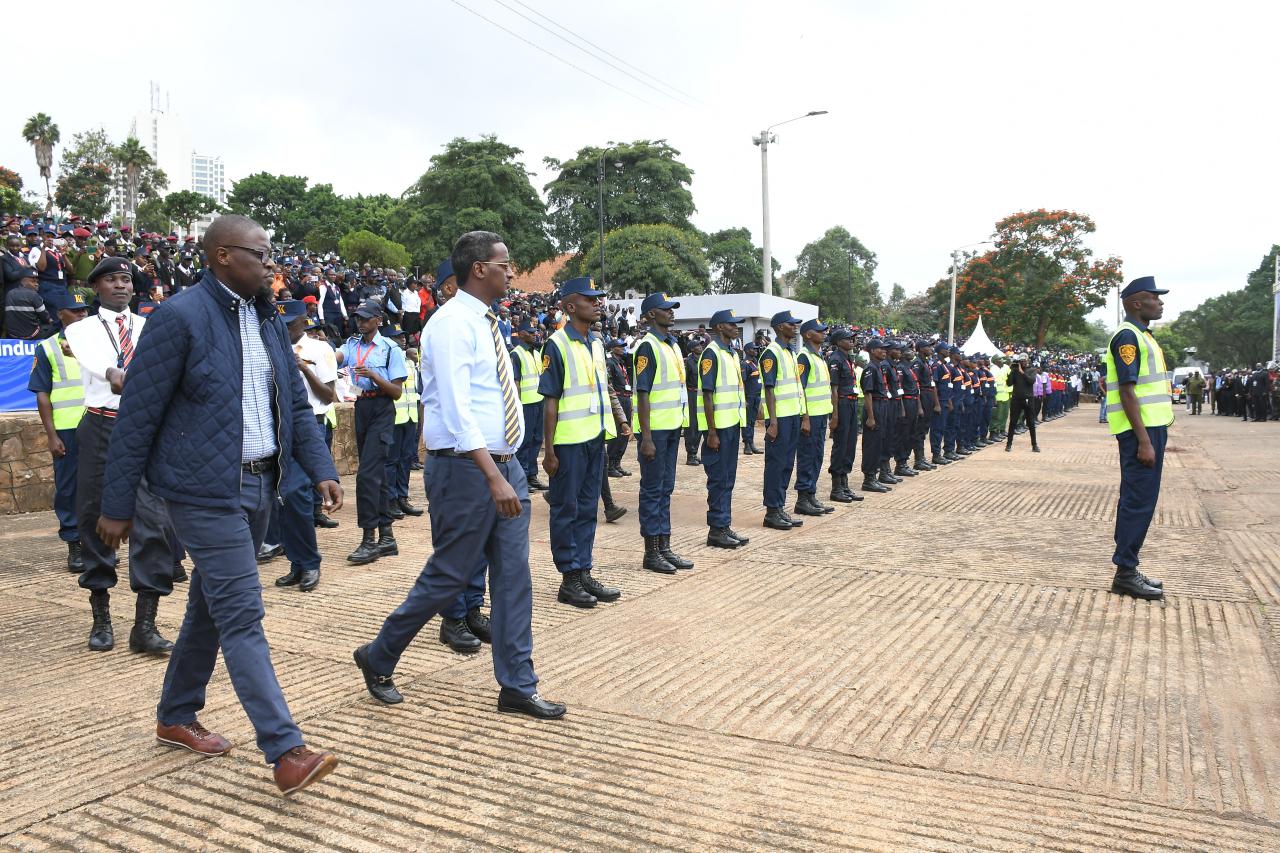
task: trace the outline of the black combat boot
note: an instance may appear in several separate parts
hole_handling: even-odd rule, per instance
[[[398,545],[394,536],[392,524],[386,524],[379,527],[379,535],[376,544],[380,556],[393,556],[398,555]]]
[[[483,643],[470,630],[466,619],[455,619],[442,616],[439,639],[441,643],[447,645],[456,652],[466,654],[475,653],[481,649]]]
[[[316,528],[331,529],[339,527],[339,522],[335,521],[322,511],[317,510],[313,514],[313,523]]]
[[[849,503],[854,501],[852,493],[847,490],[847,476],[840,474],[831,474],[832,482],[829,499],[841,503]]]
[[[158,633],[155,623],[159,598],[157,593],[139,593],[136,600],[135,621],[129,639],[130,651],[158,655],[168,654],[173,648],[174,644]]]
[[[881,483],[875,475],[871,474],[864,474],[864,479],[861,488],[862,491],[867,492],[886,493],[892,491],[889,486]]]
[[[794,512],[801,515],[816,516],[820,516],[825,514],[822,508],[813,501],[811,493],[805,492],[798,492],[797,498],[794,508]]]
[[[730,527],[723,528],[730,537],[737,540],[742,545],[748,545],[750,540],[749,538],[738,533]]]
[[[591,575],[591,570],[582,570],[580,574],[581,583],[584,590],[601,602],[612,602],[618,600],[623,592],[618,588],[603,585]]]
[[[658,538],[658,543],[659,551],[664,559],[678,570],[688,570],[694,568],[694,563],[673,551],[670,546],[670,534],[661,534]]]
[[[792,529],[794,525],[790,522],[780,508],[771,508],[766,508],[766,514],[763,523],[765,527],[782,530],[788,530]]]
[[[1111,588],[1112,593],[1130,596],[1140,599],[1149,600],[1157,600],[1163,598],[1164,592],[1162,588],[1151,586],[1136,569],[1124,569],[1117,567]]]
[[[93,590],[90,596],[90,601],[93,621],[88,643],[89,649],[95,651],[110,651],[114,646],[114,636],[109,607],[110,596],[108,590]]]
[[[425,510],[414,505],[409,501],[407,497],[401,497],[395,502],[404,515],[412,517],[419,517],[423,515]]]
[[[645,547],[643,569],[665,574],[674,574],[677,569],[661,553],[658,536],[644,536]]]
[[[893,471],[893,475],[900,478],[913,477],[918,476],[920,473],[913,470],[904,461],[896,463],[896,466]]]
[[[67,568],[69,572],[76,573],[83,572],[84,567],[82,554],[81,543],[77,540],[68,543]]]
[[[951,460],[940,454],[934,454],[931,459],[931,464],[935,466],[939,466],[951,464]]]
[[[736,538],[730,535],[727,527],[710,527],[706,542],[707,546],[730,549],[740,547],[742,543]]]
[[[628,509],[615,503],[605,505],[605,517],[607,523],[613,523],[628,513]]]
[[[363,537],[359,546],[347,557],[348,561],[354,564],[366,564],[377,560],[381,554],[376,539],[376,530],[367,528],[363,533]]]
[[[480,607],[475,607],[468,610],[465,619],[469,630],[484,643],[491,643],[492,639],[491,623],[489,617],[484,614]]]
[[[562,582],[558,591],[558,601],[580,608],[592,608],[596,606],[598,601],[594,596],[587,592],[583,585],[580,570],[562,573]]]

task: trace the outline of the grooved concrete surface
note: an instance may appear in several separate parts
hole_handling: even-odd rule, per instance
[[[396,673],[407,702],[391,709],[369,700],[349,656],[401,599],[430,550],[426,518],[397,525],[402,556],[357,569],[342,559],[355,542],[353,507],[320,539],[327,558],[321,589],[308,595],[271,586],[284,560],[263,567],[268,633],[285,695],[313,746],[334,749],[344,762],[328,780],[289,800],[278,797],[221,665],[201,720],[238,743],[231,757],[207,760],[161,748],[153,741],[153,712],[165,664],[127,651],[132,596],[114,598],[118,648],[104,655],[87,652],[88,600],[65,571],[51,513],[5,518],[0,574],[0,847],[18,850],[351,850],[474,849],[1277,850],[1280,846],[1280,437],[1276,425],[1184,415],[1174,427],[1162,499],[1144,553],[1144,569],[1167,583],[1166,603],[1137,602],[1107,593],[1117,467],[1113,441],[1085,410],[1043,428],[1043,454],[1031,455],[1024,437],[1011,455],[995,448],[783,534],[759,527],[760,457],[744,457],[734,512],[751,545],[730,553],[706,549],[702,469],[679,465],[673,541],[698,566],[671,578],[640,571],[635,477],[612,481],[630,515],[599,530],[596,574],[626,591],[620,602],[581,612],[555,603],[543,500],[532,500],[535,658],[545,693],[571,705],[566,720],[545,724],[497,714],[490,659],[458,656],[438,644],[436,623],[424,630]],[[174,636],[185,598],[182,586],[161,608],[162,629]]]

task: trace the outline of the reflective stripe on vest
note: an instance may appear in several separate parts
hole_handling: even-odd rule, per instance
[[[47,338],[39,344],[51,366],[51,388],[49,395],[53,416],[53,423],[55,430],[72,429],[78,426],[84,412],[84,388],[79,362],[73,357],[66,357],[62,351],[59,341],[55,338]]]
[[[1012,391],[1011,387],[1006,383],[1010,368],[1006,366],[1001,366],[991,370],[995,376],[996,388],[996,402],[1004,402],[1010,400]]]
[[[654,382],[648,393],[649,409],[649,427],[651,431],[676,429],[689,426],[688,393],[685,383],[684,363],[676,347],[650,332],[640,341],[649,343],[656,360]],[[634,431],[640,431],[638,403],[633,406],[632,425]],[[641,372],[633,354],[633,366],[637,378]]]
[[[336,430],[338,425],[337,410],[336,404],[330,404],[324,414],[325,423],[330,428]]]
[[[746,425],[746,405],[741,373],[737,355],[713,344],[707,347],[702,357],[713,352],[717,358],[715,388],[712,395],[714,425],[718,429]],[[697,418],[698,428],[702,431],[708,429],[702,391],[702,373],[699,367]]]
[[[776,365],[775,383],[773,387],[774,397],[778,418],[801,414],[805,411],[797,375],[795,354],[789,349],[781,347],[775,340],[766,347],[764,358],[772,355]],[[762,404],[766,418],[770,417],[767,404],[767,396],[762,395]]]
[[[513,355],[520,364],[520,379],[518,387],[521,404],[528,404],[536,403],[542,400],[543,396],[537,391],[541,372],[541,362],[537,355],[532,351],[521,345],[514,348]]]
[[[603,346],[598,339],[590,338],[590,349],[568,336],[563,328],[553,334],[548,341],[558,348],[564,368],[562,390],[557,409],[557,424],[553,439],[553,444],[577,444],[597,438],[602,431],[611,439],[616,433],[609,402]]]
[[[1142,344],[1138,351],[1139,375],[1133,389],[1139,405],[1143,426],[1167,426],[1174,421],[1170,382],[1172,374],[1167,371],[1162,351],[1151,335],[1140,330],[1133,324],[1125,321],[1112,336],[1112,343],[1121,331],[1128,330],[1134,333]],[[1107,392],[1105,412],[1112,435],[1130,431],[1132,427],[1120,401],[1120,389],[1116,367],[1112,360],[1111,345],[1109,342],[1106,357],[1107,372],[1106,376]]]
[[[800,357],[805,359],[808,364],[803,380],[807,413],[812,416],[830,415],[833,411],[829,365],[821,357],[805,351]]]

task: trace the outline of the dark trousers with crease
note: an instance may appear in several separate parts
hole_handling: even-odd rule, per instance
[[[830,474],[847,475],[852,471],[856,450],[858,430],[858,400],[841,397],[838,401],[838,417],[837,426],[832,432],[832,447],[830,464],[828,470]]]
[[[604,440],[602,436],[581,443],[554,445],[559,467],[550,481],[547,497],[550,508],[549,528],[551,551],[557,570],[563,573],[580,570],[590,570],[593,565],[593,554],[604,461]]]
[[[800,436],[800,428],[802,416],[797,414],[775,418],[777,426],[777,439],[770,442],[766,432],[765,449],[765,464],[763,490],[763,500],[765,508],[782,508],[785,504],[792,473],[794,469]]]
[[[708,502],[707,523],[710,528],[729,527],[732,521],[732,495],[736,482],[736,475],[740,450],[741,426],[735,425],[717,429],[718,448],[714,451],[709,448],[705,436],[701,450],[701,458],[707,477]]]
[[[394,403],[389,397],[358,398],[354,405],[354,426],[359,463],[356,478],[356,504],[358,525],[365,531],[392,523],[389,513],[389,498],[384,486],[386,477],[386,464],[391,453],[394,437]]]
[[[79,542],[77,515],[78,446],[76,428],[58,429],[57,434],[65,449],[64,456],[53,459],[53,467],[55,488],[53,506],[59,525],[59,538],[65,542]]]
[[[1125,569],[1136,569],[1140,563],[1138,554],[1145,540],[1158,501],[1163,462],[1168,432],[1167,427],[1147,427],[1147,433],[1155,452],[1154,466],[1148,467],[1137,461],[1138,440],[1132,429],[1116,435],[1120,457],[1121,477],[1114,536],[1116,547],[1112,560],[1117,567]]]
[[[676,481],[676,468],[680,436],[680,427],[666,430],[651,430],[649,434],[656,451],[653,460],[647,460],[639,450],[640,445],[637,441],[637,455],[640,474],[638,508],[641,536],[669,535],[671,531],[670,518],[671,495]]]

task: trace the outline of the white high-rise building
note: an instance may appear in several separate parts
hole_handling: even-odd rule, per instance
[[[226,204],[227,191],[224,165],[221,156],[193,153],[191,157],[190,170],[191,189],[206,196],[222,205]]]

